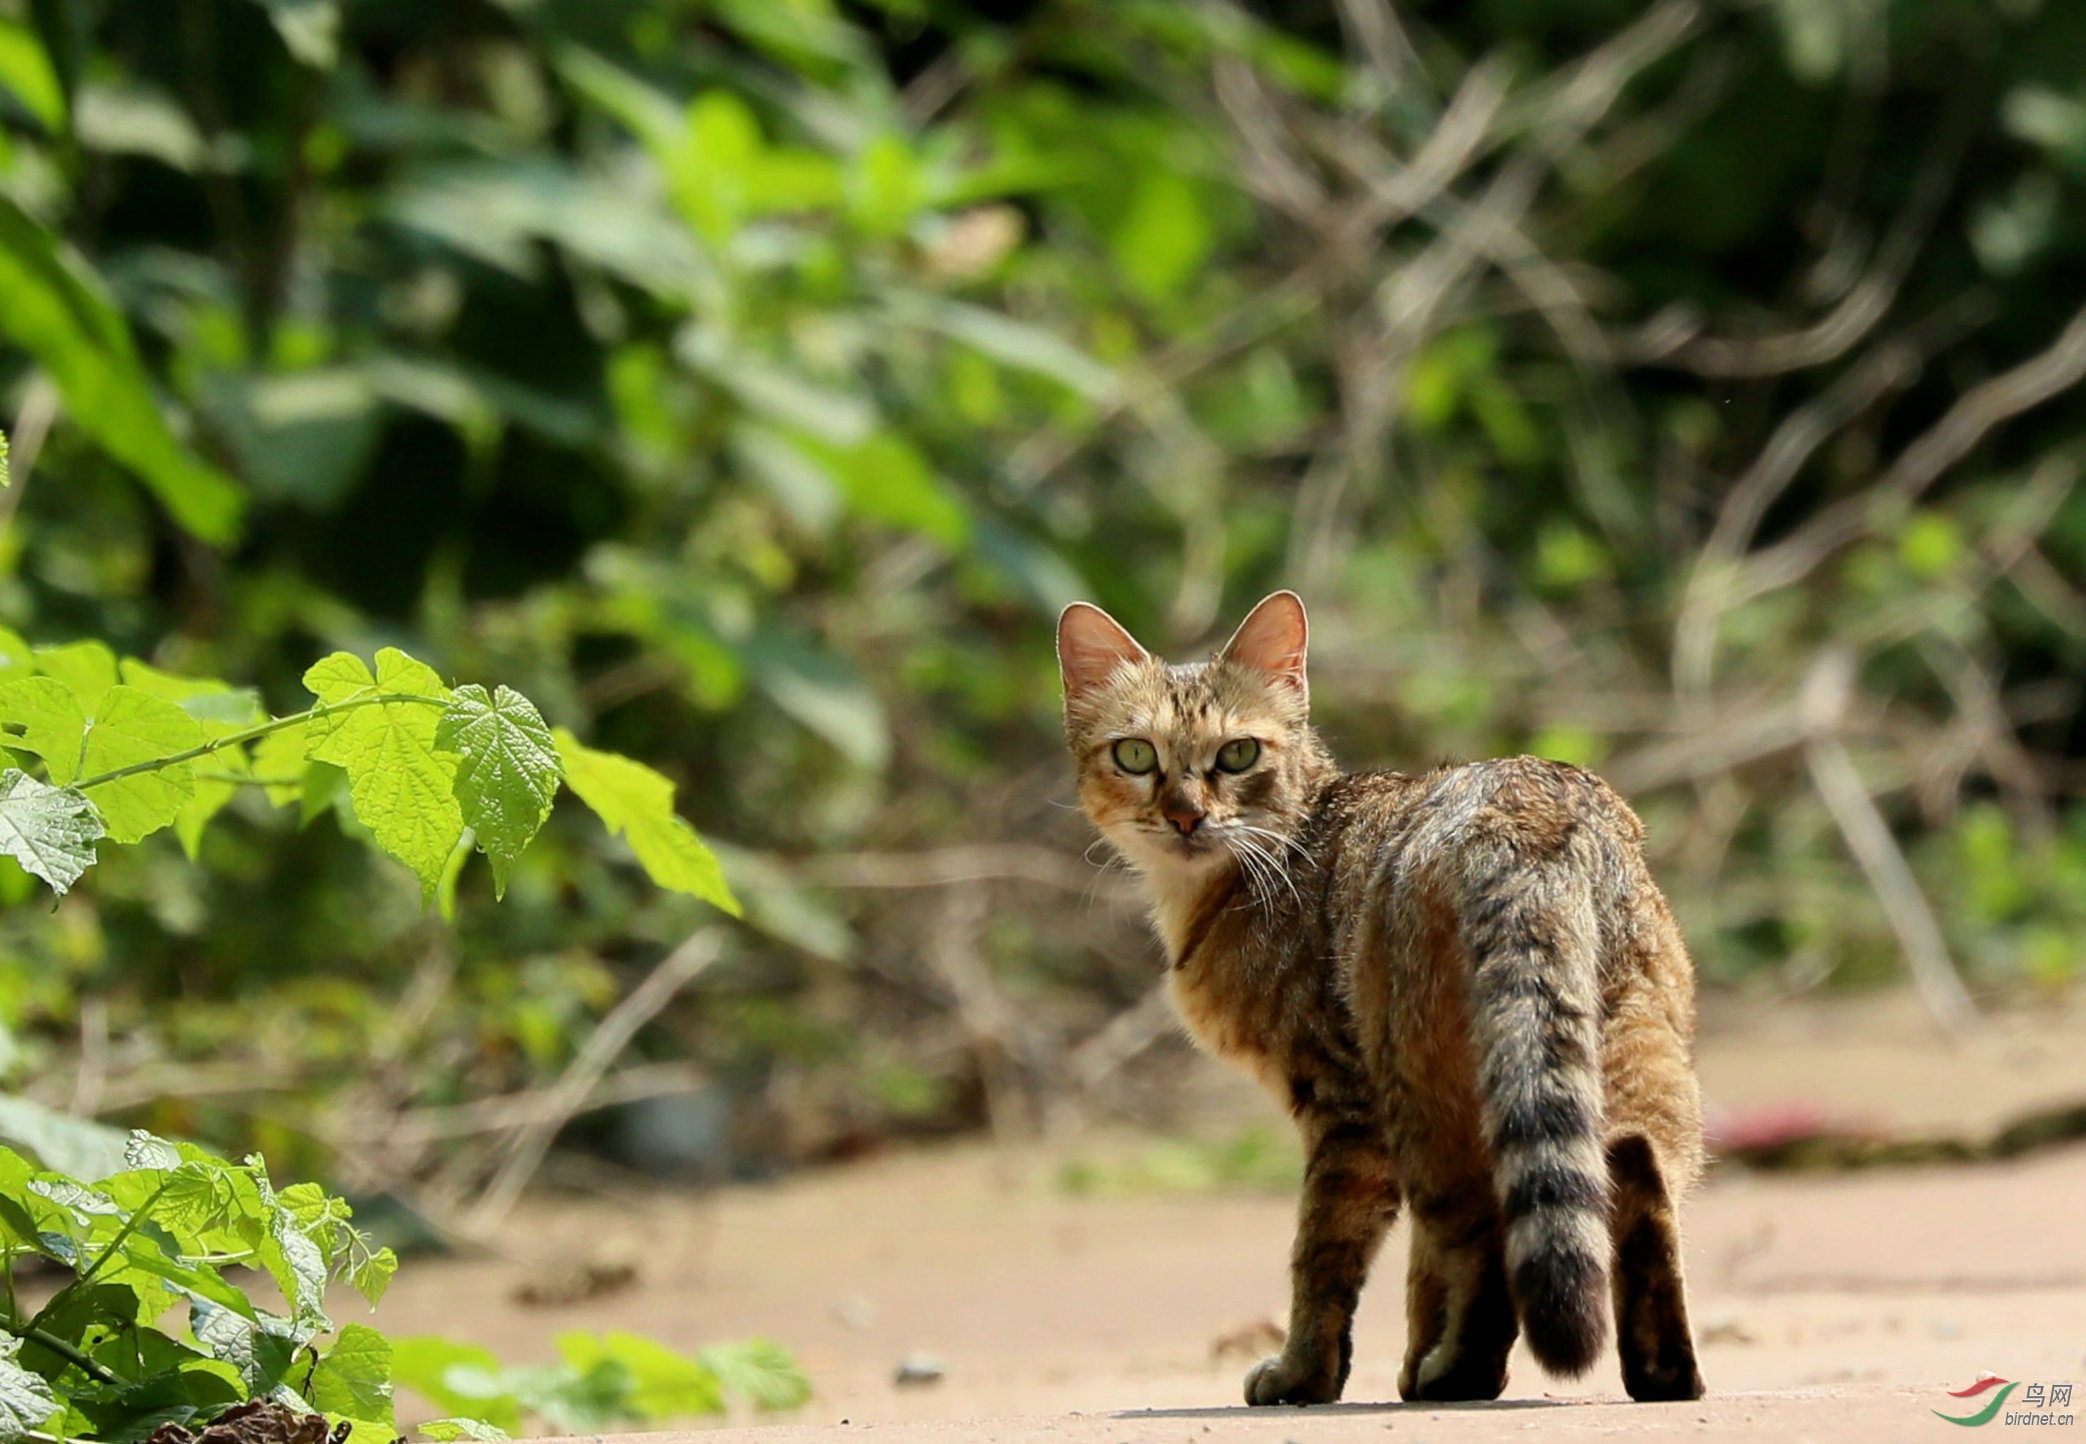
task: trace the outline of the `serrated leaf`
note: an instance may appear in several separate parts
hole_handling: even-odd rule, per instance
[[[141,1129],[132,1129],[125,1146],[124,1155],[126,1167],[133,1170],[152,1170],[169,1172],[182,1166],[185,1161],[179,1148],[173,1143]]]
[[[504,897],[508,867],[535,834],[548,815],[563,773],[557,746],[537,709],[524,696],[501,684],[490,696],[482,686],[472,684],[456,688],[437,728],[436,744],[458,754],[462,760],[456,771],[455,788],[465,824],[475,832],[478,848],[488,856],[494,874],[496,897]]]
[[[625,835],[643,867],[658,885],[700,897],[736,917],[742,910],[724,880],[715,858],[689,825],[673,811],[673,784],[651,768],[620,755],[587,748],[569,731],[560,727],[553,734],[563,764],[566,784],[600,817],[611,833]]]
[[[69,785],[78,775],[87,728],[86,715],[75,693],[61,681],[47,676],[30,676],[0,684],[0,723],[6,727],[5,744],[43,757],[51,783]]]
[[[348,1269],[348,1281],[373,1309],[380,1303],[398,1269],[398,1258],[389,1246],[368,1251],[366,1236],[358,1234],[356,1247]]]
[[[379,651],[375,676],[352,654],[336,653],[315,664],[305,674],[305,684],[324,705],[359,704],[309,721],[309,758],[338,765],[347,771],[355,814],[383,849],[406,864],[421,881],[424,901],[433,897],[446,859],[465,825],[461,808],[454,794],[459,757],[435,741],[442,708],[420,700],[384,701],[388,696],[431,699],[447,705],[448,691],[433,670],[392,648]]]
[[[418,1426],[418,1432],[425,1438],[437,1444],[446,1444],[458,1440],[481,1441],[481,1444],[499,1444],[512,1438],[505,1430],[481,1420],[462,1417],[454,1417],[429,1421]]]
[[[812,1392],[809,1381],[788,1350],[768,1340],[759,1338],[703,1349],[696,1357],[715,1374],[727,1391],[742,1396],[764,1410],[797,1408],[809,1400]]]
[[[259,1242],[258,1259],[276,1283],[290,1309],[291,1319],[299,1328],[322,1332],[332,1326],[323,1309],[323,1294],[329,1266],[322,1250],[288,1213],[277,1210],[272,1217],[268,1235]]]
[[[88,794],[102,815],[111,839],[131,844],[172,823],[196,790],[192,764],[183,761],[98,784],[92,778],[170,756],[205,743],[204,728],[178,706],[133,687],[119,685],[108,689],[94,713],[81,763],[81,776],[91,789]]]
[[[288,1375],[302,1348],[296,1329],[286,1320],[258,1310],[253,1320],[203,1302],[192,1302],[190,1308],[191,1329],[198,1341],[215,1358],[231,1366],[238,1373],[251,1395],[258,1397],[270,1393]]]
[[[335,1341],[326,1349],[312,1373],[304,1395],[316,1409],[351,1419],[393,1426],[392,1373],[392,1346],[380,1332],[362,1324],[350,1324],[341,1329]]]
[[[0,1333],[0,1439],[19,1439],[32,1430],[40,1430],[60,1408],[59,1403],[48,1382],[24,1368],[17,1360],[23,1341]]]
[[[94,841],[105,835],[105,826],[93,803],[76,789],[52,787],[12,767],[0,772],[0,852],[12,857],[27,871],[42,879],[62,896],[95,861]]]

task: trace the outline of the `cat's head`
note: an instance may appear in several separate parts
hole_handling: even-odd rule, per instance
[[[1125,856],[1155,881],[1182,880],[1248,860],[1255,852],[1279,859],[1329,762],[1308,721],[1306,612],[1296,594],[1282,590],[1259,603],[1210,662],[1171,666],[1148,652],[1120,624],[1092,604],[1074,603],[1060,615],[1058,640],[1068,742],[1075,760],[1080,798],[1088,817]]]

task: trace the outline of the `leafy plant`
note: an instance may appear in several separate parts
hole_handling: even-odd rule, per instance
[[[353,1226],[349,1206],[309,1183],[275,1189],[259,1157],[231,1164],[196,1147],[138,1132],[131,1136],[122,1169],[92,1182],[37,1168],[21,1155],[0,1147],[0,1251],[9,1279],[0,1331],[9,1339],[0,1369],[0,1437],[139,1439],[166,1422],[185,1424],[248,1398],[271,1397],[365,1427],[380,1440],[393,1436],[389,1346],[375,1330],[357,1323],[336,1329],[323,1304],[328,1281],[345,1280],[374,1306],[396,1270],[396,1258]],[[20,1300],[13,1281],[16,1261],[33,1255],[71,1272],[69,1280],[33,1312]],[[224,1275],[234,1265],[263,1271],[284,1301],[280,1314],[257,1305]],[[184,1340],[155,1326],[177,1304],[187,1305],[189,1329]]]
[[[731,1395],[764,1410],[795,1408],[810,1398],[809,1384],[786,1351],[764,1339],[716,1346],[685,1357],[644,1336],[622,1330],[603,1334],[565,1333],[556,1340],[563,1362],[546,1366],[502,1368],[489,1351],[432,1336],[397,1339],[393,1353],[396,1382],[407,1385],[457,1416],[423,1427],[432,1438],[466,1437],[473,1420],[513,1433],[533,1416],[566,1433],[597,1432],[612,1426],[723,1412]]]
[[[132,1444],[166,1424],[197,1424],[245,1401],[265,1399],[326,1418],[336,1440],[384,1444],[397,1437],[394,1384],[406,1383],[455,1415],[422,1428],[431,1440],[504,1438],[532,1415],[570,1431],[722,1411],[729,1396],[764,1409],[795,1407],[809,1397],[809,1385],[786,1352],[763,1341],[717,1346],[690,1359],[632,1333],[561,1338],[566,1364],[504,1371],[486,1350],[423,1336],[393,1342],[368,1324],[335,1325],[324,1307],[328,1282],[346,1282],[374,1308],[396,1271],[397,1259],[354,1226],[350,1206],[309,1183],[276,1189],[258,1156],[236,1163],[139,1131],[130,1135],[117,1170],[90,1180],[40,1168],[15,1151],[0,1148],[0,1268],[7,1286],[0,1312],[0,1442],[78,1438]],[[63,1286],[33,1310],[15,1290],[16,1264],[33,1256],[71,1274]],[[225,1272],[236,1267],[264,1272],[283,1299],[281,1312],[260,1305]],[[187,1329],[177,1335],[163,1326],[170,1312],[185,1305]]]
[[[0,628],[9,679],[0,683],[0,730],[9,746],[43,760],[45,781],[12,767],[0,772],[0,848],[62,895],[94,864],[97,839],[131,844],[171,825],[193,858],[205,826],[242,785],[263,788],[278,805],[300,800],[307,812],[339,803],[336,779],[345,777],[347,804],[375,844],[413,870],[427,899],[440,894],[447,913],[456,871],[475,847],[491,864],[497,894],[504,894],[510,865],[542,825],[563,780],[616,832],[627,834],[638,860],[657,883],[738,912],[713,855],[672,808],[672,784],[640,762],[588,748],[564,728],[552,733],[532,703],[510,688],[447,687],[432,669],[391,647],[377,652],[375,670],[345,651],[322,658],[303,674],[316,705],[280,718],[261,715],[255,696],[212,679],[173,676],[91,642],[35,650]]]

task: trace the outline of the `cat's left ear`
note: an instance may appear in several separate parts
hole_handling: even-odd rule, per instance
[[[1218,660],[1232,662],[1265,673],[1302,691],[1306,690],[1307,619],[1302,601],[1293,591],[1281,590],[1263,599],[1248,615],[1218,655]]]

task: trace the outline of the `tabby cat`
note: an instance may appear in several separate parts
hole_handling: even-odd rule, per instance
[[[1607,785],[1579,767],[1526,757],[1443,768],[1424,775],[1340,772],[1308,723],[1305,609],[1285,590],[1261,601],[1210,663],[1168,666],[1099,608],[1075,602],[1058,623],[1067,733],[1087,816],[1142,875],[1180,1016],[1201,1046],[1254,1072],[1290,1108],[1307,1150],[1286,1347],[1246,1375],[1249,1404],[1335,1401],[1350,1370],[1352,1313],[1373,1258],[1403,1198],[1413,1217],[1401,1396],[1411,1401],[1497,1398],[1518,1331],[1550,1372],[1583,1375],[1604,1350],[1611,1297],[1624,1383],[1635,1400],[1693,1399],[1703,1392],[1686,1313],[1676,1204],[1702,1162],[1700,1100],[1690,1061],[1694,979],[1683,941],[1641,854],[1642,824]]]

